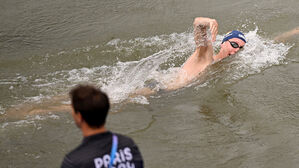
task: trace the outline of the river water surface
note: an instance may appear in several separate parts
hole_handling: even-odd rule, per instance
[[[270,0],[266,1],[248,0],[233,1],[209,0],[150,0],[97,1],[69,0],[38,1],[34,0],[9,0],[0,3],[0,141],[0,167],[26,168],[39,167],[59,167],[65,154],[78,145],[82,139],[81,133],[76,127],[68,110],[64,109],[59,110],[51,109],[48,105],[57,106],[69,104],[68,91],[77,84],[88,83],[102,88],[110,96],[112,107],[107,123],[108,129],[130,136],[136,141],[143,155],[146,168],[213,167],[249,167],[294,168],[299,166],[299,54],[299,36],[294,36],[282,43],[275,43],[272,38],[299,25],[299,0]],[[219,22],[219,32],[215,46],[216,53],[225,33],[234,29],[243,31],[248,41],[244,49],[237,54],[212,65],[192,84],[176,91],[159,93],[147,97],[139,96],[130,99],[129,94],[153,79],[161,82],[171,79],[171,75],[181,66],[194,50],[192,26],[193,19],[198,16],[213,17]],[[36,109],[45,109],[45,112],[30,113]]]

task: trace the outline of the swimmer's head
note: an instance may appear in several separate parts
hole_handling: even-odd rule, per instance
[[[244,34],[239,31],[235,30],[233,30],[225,35],[222,41],[221,46],[220,52],[221,54],[214,58],[215,60],[222,59],[230,55],[232,55],[236,54],[239,50],[243,48],[246,42],[246,40]]]
[[[246,44],[246,40],[244,34],[242,32],[235,30],[232,31],[227,33],[224,37],[222,41],[223,44],[224,42],[229,40],[233,38],[237,38],[245,42]]]

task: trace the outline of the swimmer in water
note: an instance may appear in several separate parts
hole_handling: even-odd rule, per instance
[[[216,40],[216,36],[218,32],[218,24],[215,19],[200,17],[195,18],[193,23],[194,29],[194,37],[196,45],[196,48],[194,52],[186,61],[181,68],[176,80],[166,85],[166,90],[174,90],[185,86],[197,78],[204,69],[212,63],[218,61],[231,55],[233,55],[240,51],[246,44],[246,39],[243,33],[239,31],[235,30],[227,33],[224,37],[221,44],[221,48],[218,54],[214,56],[213,49],[213,44]],[[274,42],[283,42],[295,35],[299,34],[299,27],[297,27],[280,35],[274,38]],[[209,33],[212,35],[209,38]]]
[[[229,56],[235,54],[241,50],[245,45],[247,41],[243,33],[239,31],[235,30],[227,33],[224,37],[221,44],[221,48],[218,54],[214,55],[213,50],[213,44],[216,40],[216,36],[218,32],[218,22],[214,19],[202,17],[195,18],[193,23],[194,31],[194,38],[196,46],[194,53],[185,61],[177,75],[176,79],[164,85],[167,85],[163,90],[169,91],[181,88],[185,86],[193,81],[199,77],[200,73],[204,71],[206,67],[213,63]],[[284,42],[295,35],[299,35],[299,27],[296,28],[281,34],[275,37],[274,40],[276,42]],[[154,90],[155,86],[145,87],[146,88],[138,89],[133,95],[148,95],[153,94],[157,91]],[[160,82],[154,81],[155,85]]]
[[[213,49],[213,44],[216,40],[216,36],[218,32],[218,24],[215,19],[200,17],[196,17],[193,23],[194,29],[194,38],[196,45],[195,51],[186,61],[183,65],[176,81],[167,86],[167,90],[173,90],[184,86],[192,81],[198,77],[201,72],[212,63],[220,60],[236,53],[243,48],[246,43],[245,35],[239,31],[234,30],[226,34],[222,41],[220,50],[218,54],[214,56]]]
[[[221,44],[221,48],[218,54],[214,56],[213,49],[213,44],[216,40],[216,36],[218,32],[218,22],[214,19],[202,17],[195,18],[193,23],[194,29],[194,38],[196,45],[195,51],[186,61],[181,68],[175,80],[167,84],[165,90],[174,90],[185,86],[191,82],[198,77],[200,73],[206,69],[212,63],[220,60],[236,53],[246,45],[246,40],[244,34],[239,31],[234,30],[226,34]],[[136,94],[146,95],[155,93],[151,88],[146,87],[136,91]]]

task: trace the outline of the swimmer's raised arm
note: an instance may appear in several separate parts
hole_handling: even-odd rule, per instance
[[[196,45],[196,48],[194,52],[186,61],[182,67],[182,71],[184,71],[185,76],[188,81],[192,80],[210,64],[213,62],[213,49],[212,42],[216,40],[216,36],[218,32],[218,24],[216,20],[214,19],[202,17],[199,17],[195,18],[193,23],[194,29],[194,37]],[[211,33],[211,37],[209,37],[209,33]],[[210,31],[212,32],[207,32]]]
[[[192,81],[198,76],[200,72],[204,71],[205,68],[213,62],[213,49],[212,42],[216,41],[216,36],[218,32],[218,24],[216,20],[214,19],[202,17],[199,17],[195,18],[193,23],[194,31],[194,38],[196,46],[196,48],[194,52],[186,61],[183,65],[178,75],[176,80],[168,84],[167,85],[167,89],[170,90],[174,90],[182,87],[186,85]],[[208,35],[211,34],[211,37]]]

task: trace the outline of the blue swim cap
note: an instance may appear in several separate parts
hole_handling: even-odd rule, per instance
[[[224,37],[222,41],[223,44],[224,42],[229,40],[230,39],[234,38],[238,38],[245,42],[246,43],[245,37],[243,33],[239,31],[235,30],[232,31],[227,33]]]

